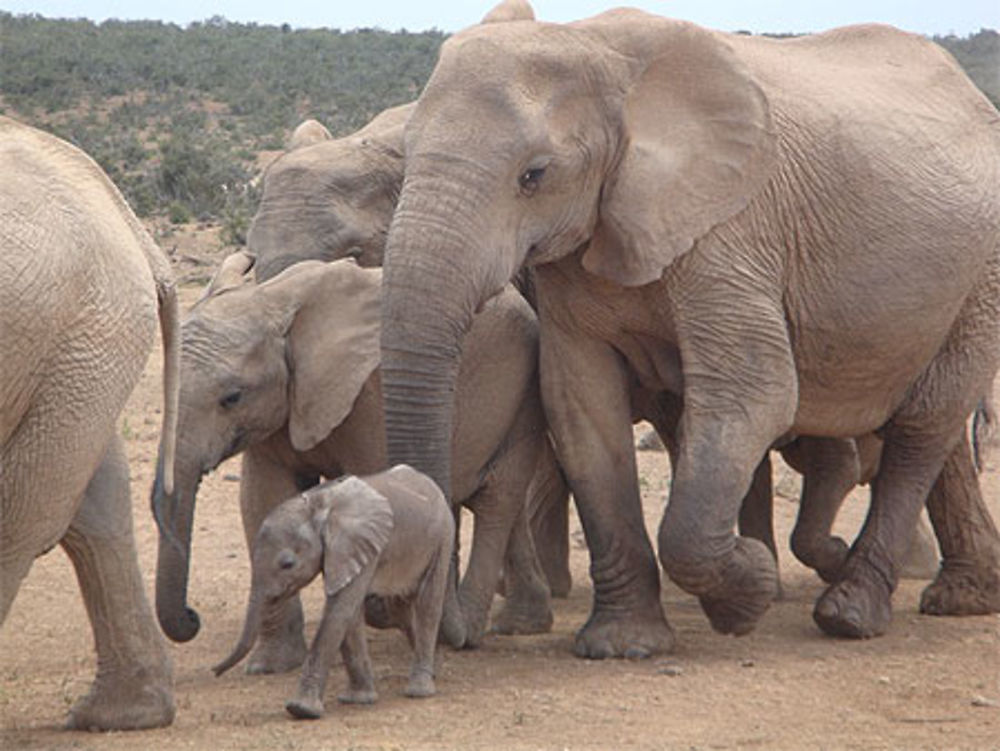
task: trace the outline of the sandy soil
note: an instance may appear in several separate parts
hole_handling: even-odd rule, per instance
[[[786,597],[773,605],[755,632],[738,640],[713,633],[695,600],[667,582],[662,599],[679,640],[675,654],[645,661],[584,661],[571,656],[572,635],[588,616],[591,594],[583,535],[574,517],[572,563],[576,586],[568,599],[556,602],[553,632],[531,637],[489,637],[478,651],[439,651],[438,696],[422,701],[402,697],[410,656],[404,637],[396,632],[369,632],[380,700],[372,707],[338,706],[333,698],[346,681],[339,669],[331,675],[327,717],[317,722],[294,722],[282,709],[298,675],[248,676],[237,669],[217,680],[208,668],[228,653],[239,632],[248,582],[248,564],[238,514],[238,461],[230,461],[203,482],[197,511],[190,596],[204,628],[194,642],[170,647],[175,665],[177,717],[172,727],[143,733],[71,734],[59,729],[69,705],[87,689],[95,668],[91,634],[68,558],[58,549],[35,562],[0,636],[0,747],[42,749],[365,749],[803,749],[1000,749],[1000,617],[948,619],[920,616],[916,609],[923,582],[904,581],[895,595],[895,618],[887,636],[860,643],[824,637],[810,620],[813,601],[823,589],[820,581],[783,549],[781,567]],[[159,423],[158,350],[120,421],[131,460],[135,519],[141,562],[152,597],[157,536],[148,508]],[[641,452],[639,458],[647,526],[654,534],[669,479],[663,453]],[[779,487],[786,497],[776,500],[779,539],[786,540],[795,511],[796,480],[779,466]],[[993,452],[982,482],[995,516],[1000,499],[1000,452]],[[856,493],[838,521],[839,533],[853,536],[864,510],[863,493]],[[322,589],[314,583],[306,593],[308,627],[315,627]],[[183,290],[187,303],[199,292],[194,287]]]

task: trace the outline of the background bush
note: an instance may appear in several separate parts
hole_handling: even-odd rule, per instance
[[[85,20],[52,20],[35,15],[17,16],[0,11],[0,111],[60,135],[90,153],[119,185],[138,214],[162,216],[177,224],[197,219],[222,221],[224,241],[242,245],[258,199],[259,152],[280,149],[291,130],[306,117],[317,118],[337,136],[356,130],[384,108],[415,99],[433,68],[444,34],[438,31],[391,33],[375,29],[305,29],[232,23],[217,17],[185,27],[153,21],[95,23]],[[989,29],[967,38],[945,37],[935,39],[950,50],[995,104],[1000,104],[1000,35]]]

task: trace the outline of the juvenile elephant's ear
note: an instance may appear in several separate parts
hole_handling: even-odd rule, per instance
[[[324,141],[332,139],[332,136],[327,128],[318,121],[314,119],[307,119],[297,126],[290,137],[286,147],[286,151],[293,151],[300,148]]]
[[[381,269],[361,269],[352,258],[317,265],[307,273],[316,275],[308,280],[296,278],[304,297],[294,317],[287,335],[287,346],[291,374],[289,427],[291,441],[295,450],[304,451],[315,446],[348,416],[362,388],[380,362],[379,336],[381,316],[380,303]]]
[[[205,299],[226,290],[236,288],[251,282],[249,275],[256,261],[256,256],[246,251],[237,251],[224,258],[215,274],[206,286],[199,300]]]
[[[352,476],[317,491],[323,495],[323,502],[328,510],[322,533],[324,548],[324,585],[327,596],[332,596],[345,587],[368,567],[374,564],[390,538],[393,527],[393,513],[387,498],[359,478]]]
[[[775,141],[767,98],[730,47],[716,34],[687,23],[670,22],[672,28],[664,37],[663,45],[625,96],[622,117],[623,153],[618,166],[604,184],[598,225],[582,263],[591,272],[626,286],[637,286],[657,280],[665,268],[714,227],[740,212],[769,179],[775,162]]]
[[[533,8],[527,0],[503,0],[486,14],[481,23],[483,24],[498,23],[525,20],[529,21],[535,20],[535,16]]]

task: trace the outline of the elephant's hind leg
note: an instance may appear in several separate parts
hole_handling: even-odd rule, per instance
[[[827,589],[816,604],[813,617],[825,633],[863,639],[884,633],[891,618],[890,596],[897,585],[901,564],[911,542],[921,510],[941,474],[954,459],[960,462],[952,467],[962,475],[968,447],[963,448],[966,417],[971,413],[982,393],[991,385],[1000,356],[1000,319],[996,315],[996,305],[1000,298],[1000,267],[985,277],[977,290],[967,300],[944,345],[912,387],[906,400],[885,429],[885,442],[879,470],[872,484],[872,501],[866,523],[843,569],[843,580]],[[953,476],[946,474],[937,490],[950,492],[932,499],[939,534],[950,525],[941,521],[952,513],[965,514],[961,504],[970,505],[968,490],[956,491]],[[942,545],[955,545],[954,524],[943,534]],[[997,535],[995,529],[984,529],[980,538],[987,541]]]
[[[927,505],[942,551],[942,567],[935,581],[924,590],[920,604],[921,613],[938,615],[968,615],[1000,612],[1000,536],[989,511],[984,504],[973,462],[968,437],[963,434],[963,439],[951,453],[928,498]]]
[[[172,665],[145,594],[134,542],[128,468],[120,439],[115,437],[87,488],[81,505],[61,543],[73,563],[94,634],[97,653],[97,674],[88,694],[80,699],[71,710],[67,726],[80,729],[120,730],[159,727],[170,724],[174,717]]]

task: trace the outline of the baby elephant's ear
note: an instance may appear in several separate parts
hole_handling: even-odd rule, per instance
[[[351,476],[322,490],[329,507],[329,513],[323,530],[325,591],[328,596],[332,596],[345,587],[367,568],[374,565],[389,539],[393,526],[393,513],[387,498],[379,493],[361,479]]]

